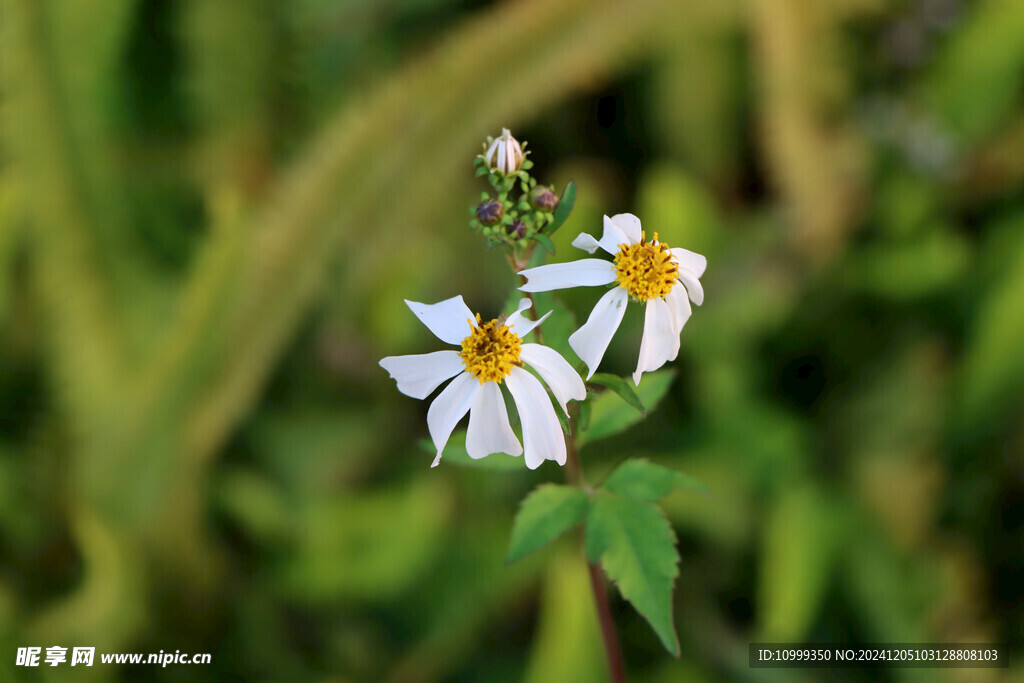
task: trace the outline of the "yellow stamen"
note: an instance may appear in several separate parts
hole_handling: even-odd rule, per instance
[[[662,297],[668,294],[678,280],[678,266],[672,257],[668,244],[658,243],[658,233],[654,233],[653,241],[644,242],[645,234],[642,232],[641,242],[633,244],[619,244],[615,260],[616,280],[620,286],[627,290],[631,298],[641,301]]]
[[[468,372],[482,384],[491,381],[500,383],[503,378],[510,374],[513,368],[520,365],[521,340],[502,320],[496,319],[481,324],[480,314],[476,314],[476,323],[472,319],[468,320],[473,328],[472,333],[463,340],[460,355]]]

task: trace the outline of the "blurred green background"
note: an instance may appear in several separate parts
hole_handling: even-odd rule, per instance
[[[510,567],[502,562],[513,514],[524,492],[563,473],[550,464],[533,473],[429,465],[432,454],[421,450],[427,404],[401,395],[377,364],[379,357],[441,349],[401,300],[432,302],[462,293],[472,309],[496,314],[515,282],[501,256],[465,227],[481,186],[471,169],[481,141],[506,126],[529,143],[541,182],[578,183],[577,210],[557,236],[557,261],[579,257],[567,244],[579,231],[599,231],[601,213],[633,212],[668,242],[707,254],[706,301],[684,329],[677,383],[645,424],[582,451],[585,474],[595,482],[623,455],[642,455],[703,479],[713,496],[679,492],[665,501],[683,556],[674,599],[683,656],[672,660],[627,603],[613,602],[627,661],[635,681],[1024,681],[1024,420],[1024,3],[1007,0],[703,0],[699,1],[245,0],[3,0],[0,9],[0,668],[4,680],[597,681],[606,675],[584,567],[571,537]],[[746,646],[751,641],[830,642],[1003,641],[1018,660],[1003,670],[749,670]],[[98,652],[212,652],[211,666],[14,669],[17,646],[96,646]],[[631,317],[613,342],[604,369],[628,374],[635,363],[642,320]],[[577,289],[566,298],[581,316],[597,294]]]

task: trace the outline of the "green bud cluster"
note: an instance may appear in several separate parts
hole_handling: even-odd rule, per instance
[[[528,251],[534,241],[553,220],[553,213],[558,205],[558,198],[551,188],[539,185],[530,173],[533,163],[528,159],[529,152],[526,142],[521,143],[523,161],[516,170],[509,172],[504,171],[488,157],[488,149],[492,149],[495,139],[489,136],[483,147],[483,152],[477,155],[474,161],[477,177],[486,177],[490,189],[481,193],[480,203],[470,208],[470,228],[484,235],[490,248],[501,245],[518,254]]]

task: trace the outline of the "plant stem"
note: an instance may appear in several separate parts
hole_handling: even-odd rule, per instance
[[[587,561],[592,592],[599,619],[610,679],[614,683],[625,683],[626,677],[624,664],[602,572],[598,564]],[[570,484],[584,489],[588,488],[582,478],[582,470],[575,443],[575,432],[567,440],[567,459],[565,468],[567,480]]]
[[[531,305],[529,310],[532,318],[535,321],[539,319],[539,311],[537,307],[536,302],[532,293],[527,292],[526,295]],[[544,340],[543,333],[540,326],[537,326],[534,332],[539,343],[544,344]]]
[[[624,664],[612,615],[604,578],[600,566],[587,560],[590,581],[599,620],[610,679],[614,683],[623,683],[627,681]],[[566,478],[569,484],[582,489],[588,493],[592,492],[583,479],[582,469],[575,442],[575,429],[566,437],[567,455],[565,467]],[[532,293],[525,292],[531,304],[531,312],[533,320],[538,320],[539,313]],[[570,423],[575,425],[578,418],[578,410],[574,402],[571,409]],[[518,273],[522,268],[510,253],[509,262],[514,272]],[[539,326],[534,330],[539,342],[543,343],[542,331]]]

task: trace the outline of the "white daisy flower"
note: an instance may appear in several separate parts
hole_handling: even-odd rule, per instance
[[[677,356],[680,345],[680,333],[691,312],[690,301],[700,306],[703,300],[703,292],[699,279],[706,267],[706,257],[682,248],[670,248],[654,234],[653,241],[647,242],[639,219],[631,214],[620,214],[613,217],[604,216],[604,232],[600,241],[583,232],[571,244],[592,254],[599,248],[615,256],[612,262],[601,259],[582,259],[574,262],[546,265],[520,271],[529,281],[519,289],[526,292],[537,292],[581,286],[597,286],[618,283],[598,301],[586,323],[569,338],[569,345],[589,368],[588,380],[595,373],[614,333],[621,323],[628,299],[646,303],[644,328],[637,368],[632,377],[637,386],[643,372],[656,370]]]
[[[484,156],[489,167],[502,173],[509,174],[519,170],[526,158],[520,144],[511,134],[508,128],[503,128],[500,136],[492,141]]]
[[[461,345],[461,351],[447,350],[426,354],[386,357],[379,363],[396,381],[401,393],[422,400],[447,379],[455,377],[430,405],[427,417],[429,433],[438,452],[431,467],[438,466],[444,448],[457,423],[470,412],[466,446],[469,456],[477,460],[497,451],[517,456],[524,451],[510,425],[500,386],[504,382],[512,397],[522,422],[526,466],[534,470],[546,459],[565,465],[566,447],[557,415],[541,382],[522,366],[528,363],[545,382],[565,413],[569,399],[582,400],[587,396],[583,382],[571,365],[554,350],[540,344],[520,342],[551,313],[536,321],[528,320],[522,313],[531,305],[528,299],[523,299],[515,312],[506,318],[483,322],[468,309],[461,295],[432,305],[405,301],[413,313],[441,340],[452,345]]]

